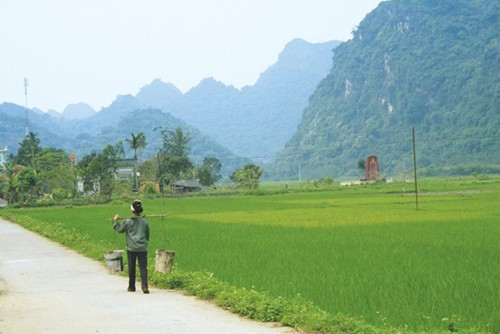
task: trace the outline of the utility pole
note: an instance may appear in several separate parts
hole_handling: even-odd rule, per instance
[[[301,182],[301,164],[299,161],[298,172],[299,182]]]
[[[137,193],[139,193],[138,179],[139,177],[138,165],[138,161],[136,157],[134,157],[134,172],[135,188]]]
[[[415,191],[416,208],[417,212],[419,210],[418,205],[418,192],[417,177],[416,158],[415,131],[414,127],[412,127],[412,138],[413,150],[414,170]]]
[[[24,80],[25,96],[25,133],[27,137],[29,133],[28,124],[28,88],[27,90],[28,84],[28,80],[25,76]]]

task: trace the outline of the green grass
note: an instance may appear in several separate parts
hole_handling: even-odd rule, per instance
[[[290,187],[287,193],[272,195],[246,195],[150,200],[144,200],[145,213],[170,213],[168,219],[150,219],[152,238],[150,246],[150,262],[154,263],[154,249],[172,249],[176,251],[175,266],[178,273],[211,272],[218,282],[225,282],[223,292],[234,287],[248,291],[261,291],[271,298],[310,301],[313,305],[333,315],[346,314],[383,330],[391,331],[396,328],[427,332],[443,330],[468,329],[496,332],[500,330],[499,302],[500,298],[500,270],[498,264],[500,256],[500,179],[479,181],[472,178],[444,180],[425,180],[420,182],[419,211],[415,211],[415,201],[412,183],[377,184],[344,188],[334,187],[325,191],[310,189],[303,191]],[[103,206],[25,209],[0,211],[4,215],[14,215],[26,225],[36,226],[41,234],[57,234],[59,241],[72,247],[93,258],[101,259],[105,250],[125,248],[123,235],[116,235],[106,220],[116,213],[127,215],[129,202],[117,203]],[[245,300],[256,298],[251,296],[240,297]],[[217,297],[223,299],[224,293],[218,292]]]

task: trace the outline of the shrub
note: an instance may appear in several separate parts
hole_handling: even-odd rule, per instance
[[[320,178],[320,179],[313,182],[314,186],[317,187],[329,186],[333,184],[334,183],[334,179],[333,178],[329,176],[327,176]]]
[[[54,200],[60,201],[71,197],[71,193],[65,189],[59,188],[55,188],[52,192],[52,196]]]

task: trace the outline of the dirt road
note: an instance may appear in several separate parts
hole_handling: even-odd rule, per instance
[[[293,333],[291,329],[250,321],[231,314],[209,303],[176,292],[151,288],[149,296],[139,291],[132,293],[126,291],[128,278],[108,274],[102,263],[91,260],[20,227],[0,219],[0,334],[37,333],[162,333],[166,334],[201,333],[213,334],[230,333],[260,333],[264,334]]]

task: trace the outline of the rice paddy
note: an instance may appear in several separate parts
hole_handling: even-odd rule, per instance
[[[277,297],[291,298],[300,295],[331,314],[343,313],[381,328],[406,328],[417,331],[425,331],[479,328],[494,332],[500,330],[500,266],[500,180],[495,178],[481,181],[473,178],[423,181],[420,186],[419,210],[415,210],[415,197],[411,192],[412,184],[402,183],[368,185],[345,188],[338,186],[319,191],[294,191],[293,186],[282,194],[176,198],[144,200],[145,214],[170,213],[167,219],[151,219],[150,263],[154,265],[154,249],[171,249],[176,251],[175,269],[185,271],[209,271],[218,279],[234,286],[256,289]],[[64,231],[65,238],[60,241],[94,258],[102,258],[103,251],[124,248],[124,237],[114,233],[108,220],[116,213],[128,215],[128,201],[104,206],[21,209],[6,209],[0,215],[14,216],[25,225],[37,225]]]

